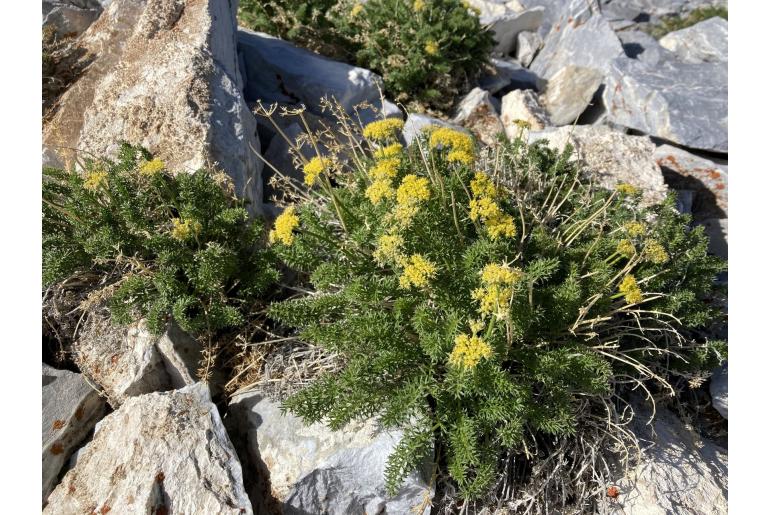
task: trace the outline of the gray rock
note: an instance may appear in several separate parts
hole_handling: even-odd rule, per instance
[[[728,218],[728,166],[717,163],[707,158],[695,155],[677,147],[669,145],[661,145],[656,148],[654,156],[662,170],[667,183],[673,188],[691,190],[695,196],[693,200],[693,216],[696,221],[708,218]]]
[[[603,80],[603,73],[596,69],[570,65],[563,68],[549,79],[541,98],[542,104],[546,110],[552,123],[557,126],[571,124],[585,111]]]
[[[43,147],[55,150],[59,161],[67,165],[75,165],[76,154],[72,149],[99,156],[113,156],[122,141],[144,146],[164,161],[172,171],[193,171],[205,166],[215,165],[224,170],[233,180],[236,193],[252,201],[249,209],[258,213],[262,199],[261,162],[253,153],[260,150],[256,134],[256,121],[242,97],[243,85],[237,63],[235,37],[237,3],[226,0],[181,0],[173,2],[142,0],[115,0],[78,40],[77,44],[96,57],[78,81],[62,95],[57,112],[44,126]]]
[[[496,135],[504,131],[503,125],[498,115],[489,92],[477,87],[472,90],[463,99],[457,107],[452,123],[460,125],[468,129],[472,132],[484,143],[490,145],[497,141]]]
[[[507,88],[516,89],[537,89],[540,82],[539,77],[534,73],[524,68],[518,63],[514,61],[492,58],[491,63],[493,67],[493,73],[482,77],[478,85],[483,89],[495,94]]]
[[[100,15],[102,11],[101,5],[97,2],[53,1],[43,1],[43,15],[42,26],[53,26],[58,34],[64,36],[77,36],[84,32]]]
[[[43,363],[42,368],[42,499],[43,505],[56,484],[59,473],[73,452],[104,415],[106,410],[106,404],[96,391],[90,386],[80,374],[64,370],[58,370]]]
[[[709,391],[712,399],[712,406],[721,414],[723,418],[728,419],[728,365],[726,361],[722,366],[718,367],[714,372],[711,378]]]
[[[697,224],[703,226],[706,234],[709,238],[709,244],[708,248],[709,252],[724,259],[728,259],[728,218],[712,218],[701,221]]]
[[[521,128],[515,122],[521,120],[528,123],[530,130],[535,131],[543,130],[549,124],[548,115],[540,105],[537,95],[532,90],[514,90],[505,95],[502,101],[501,118],[506,134],[509,139],[515,139],[521,132]]]
[[[689,63],[712,62],[726,62],[728,58],[728,21],[719,17],[713,17],[689,27],[669,33],[660,39],[660,45],[674,53],[681,60]]]
[[[524,8],[544,7],[544,11],[543,22],[538,32],[544,39],[550,32],[557,32],[563,28],[566,23],[576,22],[582,23],[588,20],[592,15],[600,12],[600,9],[598,0],[518,0],[518,3]]]
[[[697,8],[709,6],[727,6],[727,0],[616,0],[602,0],[602,13],[610,12],[616,15],[621,15],[629,19],[634,19],[641,15],[645,15],[657,18],[657,17],[673,15],[683,15]]]
[[[521,65],[526,67],[530,65],[539,50],[543,46],[543,41],[540,35],[536,32],[524,31],[519,33],[517,37],[515,58],[521,63]]]
[[[194,384],[179,390],[144,395],[127,400],[119,409],[102,420],[92,440],[80,453],[75,467],[65,475],[61,483],[51,495],[44,514],[116,513],[151,513],[252,514],[252,507],[244,489],[241,467],[215,405],[211,402],[208,390],[203,384]]]
[[[584,166],[584,171],[591,180],[602,187],[613,189],[619,184],[624,183],[632,184],[643,191],[643,204],[652,204],[662,201],[668,192],[660,168],[653,157],[655,146],[647,137],[628,135],[603,126],[566,126],[558,128],[550,128],[543,131],[530,133],[528,141],[533,142],[542,139],[548,140],[549,146],[561,151],[568,142],[575,148],[571,160],[580,160]]]
[[[231,421],[229,427],[231,435],[241,435],[244,448],[242,455],[247,476],[262,480],[263,484],[253,485],[254,491],[270,491],[278,506],[266,505],[268,500],[258,494],[252,495],[257,513],[269,513],[271,508],[287,515],[299,515],[321,513],[332,515],[345,515],[355,513],[369,513],[397,515],[413,513],[428,515],[434,491],[425,481],[426,471],[416,471],[409,475],[395,497],[389,497],[385,491],[384,471],[387,458],[401,439],[402,433],[379,431],[372,420],[361,423],[352,423],[338,431],[333,431],[322,424],[304,425],[301,420],[290,413],[282,414],[279,405],[258,393],[252,392],[235,396],[230,406]],[[263,482],[269,477],[269,484]]]
[[[542,6],[518,12],[510,8],[505,4],[487,0],[469,0],[469,4],[478,10],[479,20],[482,25],[489,27],[494,36],[496,43],[493,52],[504,56],[513,51],[518,34],[523,31],[537,31],[542,23],[544,10]]]
[[[602,500],[598,512],[605,515],[618,513],[618,507],[622,507],[622,513],[640,515],[714,515],[727,513],[727,480],[728,476],[727,451],[709,440],[699,438],[695,431],[687,428],[671,411],[658,408],[656,418],[651,426],[645,426],[649,414],[636,408],[637,418],[633,424],[633,430],[642,441],[643,461],[624,478],[617,482],[621,494],[616,501]]]
[[[676,207],[679,212],[683,214],[692,214],[692,211],[696,192],[692,190],[676,190],[677,199],[676,200]]]
[[[662,59],[675,58],[672,54],[660,45],[656,39],[642,31],[635,30],[631,31],[623,31],[618,33],[618,36],[621,40],[624,52],[627,57],[638,60],[650,66],[656,66]]]
[[[605,18],[600,15],[594,15],[584,21],[575,18],[570,21],[565,21],[563,26],[556,25],[553,30],[545,39],[544,46],[531,64],[530,69],[542,78],[548,80],[566,66],[571,65],[594,69],[603,74],[609,70],[611,61],[624,53],[620,41]]]
[[[323,115],[320,102],[323,97],[333,98],[341,104],[347,113],[353,115],[357,105],[366,102],[378,108],[382,107],[381,97],[382,81],[379,76],[368,70],[332,60],[266,34],[238,29],[238,49],[245,79],[245,94],[248,101],[260,100],[264,103],[304,104],[312,114]],[[363,116],[365,122],[375,117],[371,114]]]
[[[407,118],[403,128],[402,135],[407,145],[411,145],[414,140],[427,128],[431,126],[446,127],[461,130],[467,132],[468,131],[456,124],[445,121],[437,118],[422,114],[416,113],[410,113]]]
[[[727,112],[727,63],[713,63],[691,64],[666,60],[653,67],[626,57],[621,57],[613,62],[607,78],[603,98],[608,121],[692,148],[722,152],[728,152]]]

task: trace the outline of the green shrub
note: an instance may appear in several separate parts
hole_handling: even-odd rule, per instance
[[[277,253],[289,266],[306,273],[315,293],[273,304],[268,315],[299,330],[298,337],[344,357],[343,371],[318,378],[311,386],[288,398],[284,405],[310,423],[323,420],[336,429],[353,420],[376,416],[384,427],[403,427],[406,435],[389,459],[386,474],[392,492],[404,477],[434,451],[465,497],[481,497],[497,477],[499,459],[509,450],[525,452],[525,439],[534,435],[570,436],[589,414],[601,422],[626,384],[673,394],[669,379],[675,374],[696,378],[718,362],[724,349],[720,342],[697,342],[687,337],[687,328],[703,325],[716,313],[705,300],[724,262],[708,255],[703,228],[690,229],[689,218],[676,212],[673,197],[652,208],[639,207],[641,193],[630,184],[613,191],[597,189],[584,179],[578,166],[540,142],[528,146],[521,138],[481,152],[467,134],[434,127],[406,150],[397,142],[402,121],[390,119],[366,126],[363,147],[347,147],[344,154],[316,157],[305,165],[306,181],[312,188],[279,216],[269,237]]]
[[[242,201],[236,200],[226,175],[202,170],[189,174],[171,175],[160,161],[143,149],[123,144],[116,161],[87,160],[82,173],[48,168],[43,170],[43,280],[45,287],[74,276],[90,276],[92,282],[103,283],[99,296],[108,301],[113,321],[125,323],[146,316],[150,330],[160,333],[171,315],[187,332],[211,336],[219,330],[241,326],[263,292],[278,276],[270,253],[260,247],[262,224],[249,218]]]

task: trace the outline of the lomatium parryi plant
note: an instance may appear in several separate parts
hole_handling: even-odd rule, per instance
[[[162,160],[153,157],[143,149],[123,144],[116,160],[87,159],[80,170],[43,169],[43,286],[74,280],[96,284],[91,300],[108,303],[113,321],[125,324],[144,316],[151,331],[161,332],[171,316],[186,331],[208,340],[219,331],[239,328],[260,302],[260,295],[279,278],[270,251],[265,249],[262,222],[249,218],[243,202],[235,197],[231,180],[223,173],[202,169],[190,174],[172,174]]]
[[[271,305],[270,316],[298,330],[298,338],[343,356],[342,371],[319,377],[312,385],[288,398],[284,405],[309,423],[323,421],[336,430],[353,420],[376,417],[384,428],[403,428],[405,436],[387,461],[387,484],[393,492],[407,474],[429,458],[450,475],[465,499],[485,495],[499,477],[501,459],[511,452],[529,456],[539,438],[567,438],[590,423],[610,434],[617,429],[619,397],[626,387],[672,395],[671,378],[676,375],[695,380],[723,357],[721,343],[690,339],[687,329],[708,323],[715,311],[704,300],[724,263],[708,254],[703,229],[689,229],[689,218],[676,212],[672,198],[652,208],[640,208],[641,191],[626,183],[609,192],[589,185],[567,151],[558,154],[540,142],[529,146],[522,138],[482,151],[467,133],[433,126],[406,148],[401,137],[402,120],[385,118],[358,129],[343,119],[337,145],[322,140],[330,135],[307,135],[318,154],[304,163],[306,189],[285,183],[291,202],[276,220],[269,237],[274,249],[288,266],[306,273],[314,293]]]

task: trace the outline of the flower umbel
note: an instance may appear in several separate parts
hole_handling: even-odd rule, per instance
[[[431,40],[426,43],[424,48],[426,53],[429,55],[434,56],[432,55],[437,55],[439,51],[439,47],[437,42],[433,40]]]
[[[384,159],[398,157],[403,150],[403,146],[399,143],[396,143],[380,148],[379,148],[374,151],[374,157],[377,159]]]
[[[386,179],[377,179],[366,190],[365,195],[373,204],[377,205],[384,199],[393,197],[395,193],[392,187],[390,180]]]
[[[404,177],[397,191],[397,202],[401,205],[415,205],[430,199],[431,193],[429,187],[429,181],[425,178],[417,176],[413,174],[409,174]]]
[[[270,243],[280,242],[286,245],[291,245],[294,240],[294,236],[293,232],[300,224],[299,218],[295,213],[294,206],[290,206],[285,209],[283,213],[276,218],[274,229],[270,231],[268,238]]]
[[[84,180],[83,185],[84,188],[91,191],[95,191],[107,184],[107,172],[103,170],[96,170],[87,174]]]
[[[669,260],[669,256],[664,246],[659,241],[651,239],[646,242],[646,245],[643,254],[645,259],[655,264],[663,264]]]
[[[635,245],[631,241],[627,239],[622,239],[618,244],[616,250],[617,253],[626,258],[632,258],[636,251]]]
[[[153,176],[158,173],[162,172],[165,167],[164,162],[158,158],[151,159],[153,160],[143,162],[139,169],[140,174],[148,176]]]
[[[387,158],[377,162],[369,171],[369,175],[373,180],[394,179],[398,173],[398,168],[400,164],[400,158]]]
[[[312,186],[317,178],[326,170],[331,166],[331,160],[327,158],[315,156],[303,167],[305,185]]]
[[[616,191],[621,194],[630,196],[631,195],[636,195],[640,190],[636,187],[630,184],[626,183],[621,183],[616,186]]]
[[[450,363],[455,366],[467,368],[473,368],[480,362],[482,358],[489,358],[492,354],[492,348],[480,337],[475,335],[471,336],[464,334],[460,334],[455,338],[454,347],[449,358]]]
[[[637,221],[633,221],[626,224],[624,227],[625,230],[630,237],[635,238],[644,235],[646,231],[645,225],[642,223]]]
[[[363,136],[368,139],[378,140],[379,141],[396,137],[396,132],[402,129],[404,125],[404,121],[397,118],[387,118],[385,119],[369,123],[363,130]]]
[[[355,17],[363,11],[363,5],[359,3],[357,3],[357,4],[353,6],[350,12],[350,17]]]
[[[453,129],[444,127],[440,127],[433,130],[430,135],[429,142],[431,148],[438,148],[436,147],[448,148],[455,151],[467,153],[472,155],[474,150],[474,144],[471,136],[463,132]]]
[[[641,302],[643,299],[643,294],[634,276],[630,275],[626,275],[619,285],[619,292],[624,295],[625,299],[628,304],[635,304]]]
[[[171,232],[171,236],[175,239],[182,241],[186,240],[198,234],[202,228],[200,223],[195,220],[182,220],[179,218],[175,218],[171,220],[173,225]]]
[[[403,239],[400,235],[392,234],[388,234],[379,237],[373,256],[378,264],[382,265],[389,261],[396,262],[402,259],[401,251],[404,243]]]
[[[435,264],[418,254],[414,254],[410,258],[406,259],[403,273],[399,279],[400,288],[407,289],[411,287],[422,287],[427,286],[429,279],[434,278],[437,270]]]
[[[423,10],[425,7],[425,1],[423,0],[415,0],[413,4],[413,9],[415,12],[419,12]]]
[[[480,303],[479,310],[482,316],[494,314],[500,320],[508,317],[508,306],[513,295],[513,287],[523,276],[523,272],[517,268],[512,268],[507,265],[500,265],[492,263],[485,266],[480,273],[482,282],[482,287],[477,289],[472,293],[472,297]]]

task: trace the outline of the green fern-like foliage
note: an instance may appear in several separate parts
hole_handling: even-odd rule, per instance
[[[81,172],[47,168],[43,170],[43,283],[47,286],[77,275],[90,277],[92,281],[104,283],[103,295],[108,301],[113,320],[122,324],[146,316],[150,330],[160,333],[171,315],[186,332],[212,335],[221,329],[239,327],[261,295],[278,277],[271,253],[263,248],[261,222],[250,219],[243,203],[228,190],[229,180],[224,174],[201,170],[191,174],[171,175],[159,159],[154,159],[146,150],[123,144],[116,161],[89,160]]]
[[[434,126],[407,149],[399,143],[399,119],[372,123],[363,130],[363,146],[341,146],[345,153],[315,158],[304,167],[311,192],[296,199],[277,220],[269,238],[285,264],[304,272],[316,293],[271,305],[270,316],[296,329],[302,339],[344,356],[343,371],[323,377],[287,400],[284,405],[308,422],[324,421],[337,430],[352,420],[376,416],[384,427],[401,427],[406,434],[387,463],[387,484],[393,492],[404,476],[436,452],[465,497],[482,496],[496,477],[501,454],[523,448],[524,435],[573,435],[591,399],[609,400],[627,384],[651,383],[666,391],[673,373],[692,377],[705,372],[721,358],[719,342],[693,341],[687,330],[707,323],[716,313],[705,300],[724,262],[707,254],[707,241],[701,229],[691,229],[688,217],[676,212],[672,198],[657,206],[642,207],[640,190],[625,184],[610,192],[590,186],[568,154],[554,152],[541,141],[531,146],[518,139],[481,152],[467,134]]]

